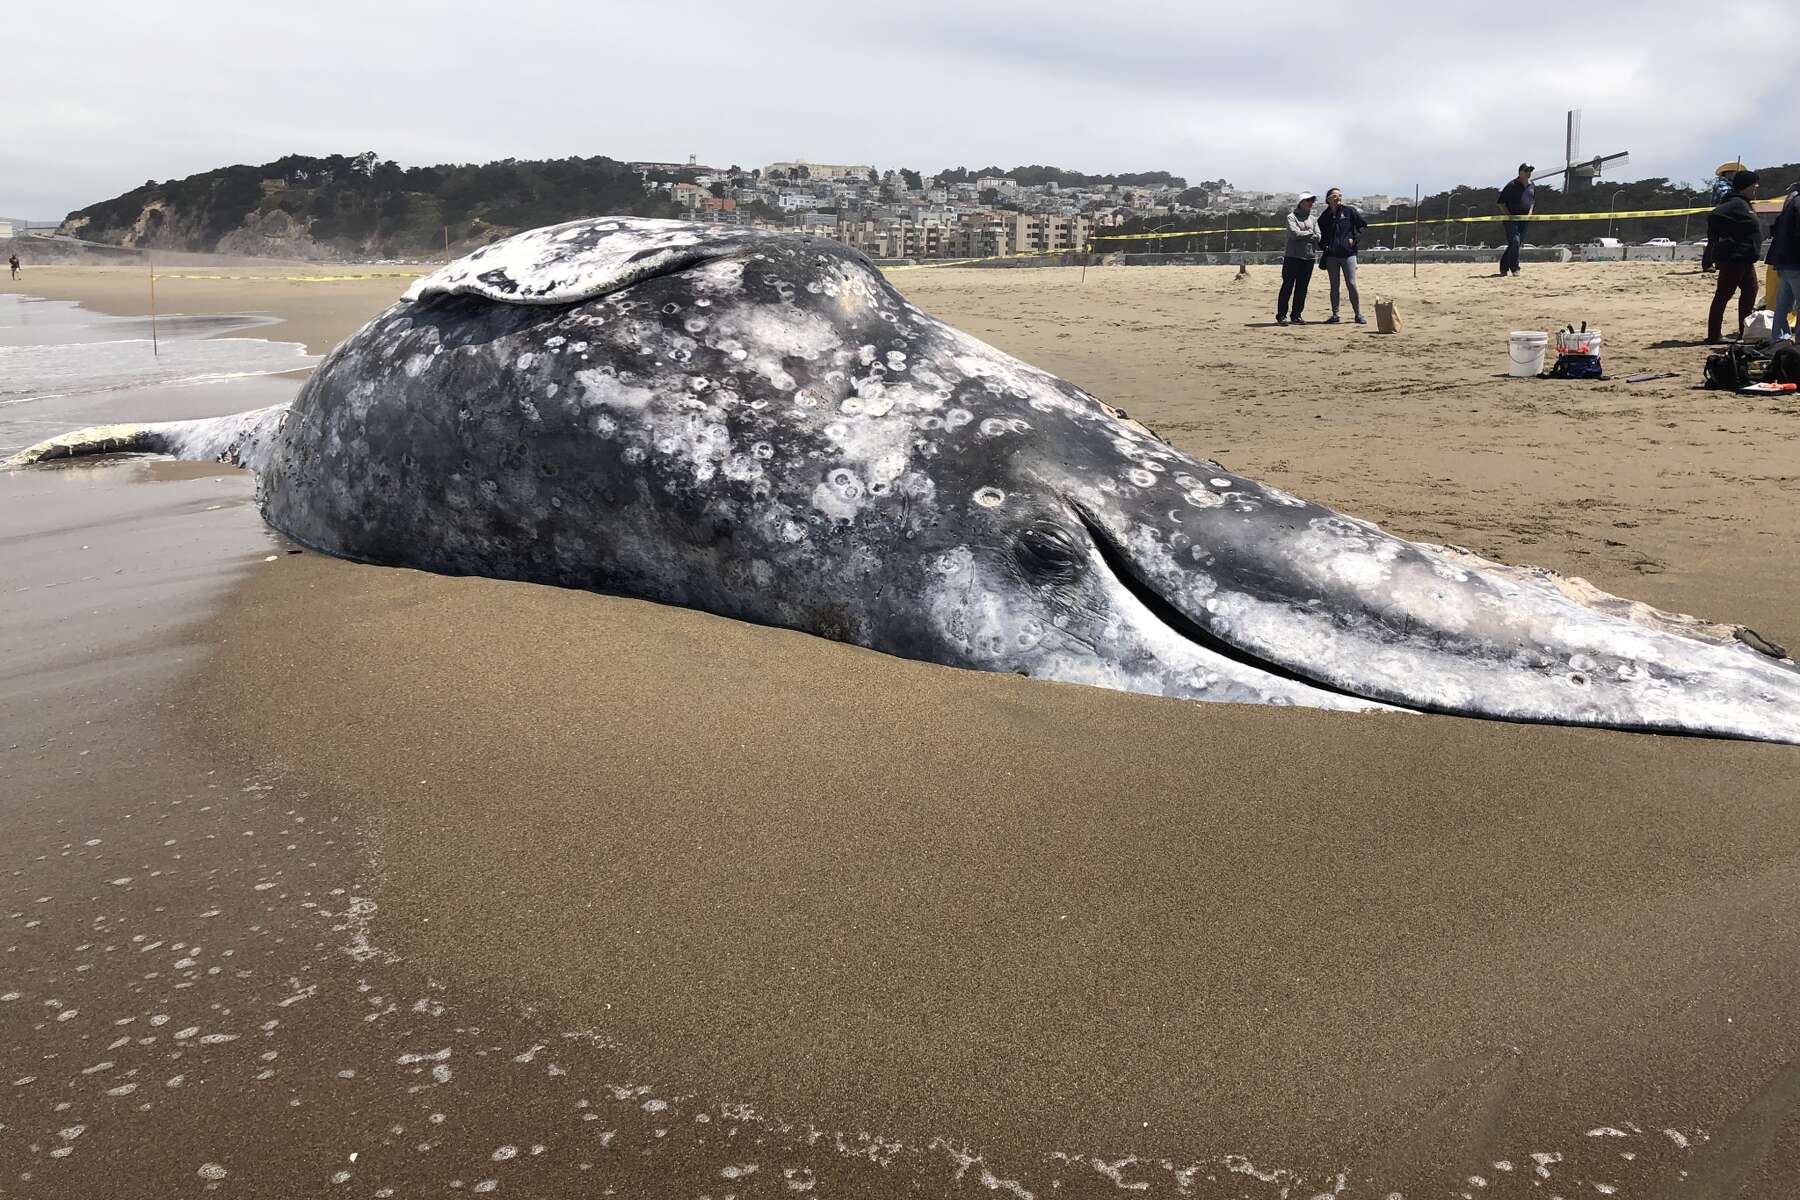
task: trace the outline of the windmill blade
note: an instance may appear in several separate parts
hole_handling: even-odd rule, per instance
[[[1598,176],[1606,165],[1623,165],[1629,162],[1629,152],[1620,152],[1610,155],[1600,156],[1593,159],[1590,165],[1595,175]]]

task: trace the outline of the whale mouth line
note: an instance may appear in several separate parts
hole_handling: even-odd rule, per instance
[[[1219,637],[1179,610],[1137,572],[1128,555],[1107,532],[1104,526],[1078,504],[1071,503],[1071,507],[1094,543],[1107,570],[1155,619],[1181,638],[1219,657],[1279,679],[1326,693],[1371,704],[1403,709],[1407,706],[1366,696],[1307,675],[1243,649]]]

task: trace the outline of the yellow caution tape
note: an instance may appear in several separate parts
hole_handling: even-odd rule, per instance
[[[1522,216],[1494,215],[1455,217],[1437,217],[1374,222],[1367,223],[1369,228],[1387,228],[1420,225],[1495,223],[1518,221],[1559,221],[1602,220],[1699,215],[1712,212],[1711,207],[1692,207],[1620,212],[1574,213],[1538,213]],[[1148,240],[1163,240],[1187,237],[1203,237],[1233,234],[1286,233],[1285,226],[1210,229],[1111,235],[1094,235],[1089,242]]]

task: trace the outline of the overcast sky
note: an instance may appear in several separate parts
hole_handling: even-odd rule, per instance
[[[1800,159],[1791,76],[1800,5],[1793,0],[1595,0],[1571,10],[1413,1],[1275,3],[924,0],[874,5],[836,0],[662,0],[421,4],[388,0],[266,5],[235,0],[89,1],[66,8],[29,5],[27,23],[0,28],[0,215],[48,220],[143,183],[286,154],[374,151],[405,164],[597,154],[750,166],[793,157],[919,169],[1041,162],[1095,172],[1157,169],[1280,189],[1341,185],[1352,195],[1503,181],[1520,161],[1560,163],[1564,109],[1584,108],[1586,152],[1632,151],[1621,177],[1701,178],[1728,155],[1765,163]]]

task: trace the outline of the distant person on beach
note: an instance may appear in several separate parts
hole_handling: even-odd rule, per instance
[[[1277,307],[1277,325],[1305,324],[1302,314],[1311,276],[1314,269],[1314,250],[1320,239],[1318,220],[1312,211],[1317,196],[1310,192],[1303,192],[1298,197],[1295,207],[1286,217],[1287,238],[1282,267],[1282,278]]]
[[[1356,207],[1343,204],[1341,189],[1334,187],[1327,191],[1325,208],[1318,219],[1323,264],[1329,279],[1331,314],[1326,323],[1338,323],[1340,310],[1340,276],[1347,292],[1356,324],[1367,324],[1360,310],[1360,301],[1356,283],[1357,251],[1361,234],[1367,229],[1367,221]]]
[[[1501,189],[1498,196],[1498,206],[1503,214],[1513,218],[1528,217],[1533,213],[1535,204],[1535,188],[1531,180],[1534,167],[1528,163],[1520,163],[1516,177]],[[1527,221],[1514,219],[1503,222],[1506,244],[1499,262],[1499,275],[1503,277],[1509,274],[1516,276],[1520,273],[1520,257]]]
[[[1773,342],[1794,341],[1794,331],[1788,317],[1800,301],[1800,180],[1789,187],[1784,203],[1771,232],[1767,257],[1767,264],[1776,271],[1779,281],[1774,307]]]
[[[20,261],[15,252],[9,258],[8,263],[12,279],[17,279],[19,274],[20,265]]]
[[[1759,178],[1755,171],[1743,170],[1734,173],[1732,194],[1712,210],[1708,217],[1709,248],[1713,250],[1718,276],[1708,320],[1707,344],[1719,344],[1725,340],[1722,334],[1723,315],[1732,292],[1738,292],[1738,333],[1754,308],[1758,289],[1757,269],[1762,258],[1761,227],[1750,203],[1756,196]]]

